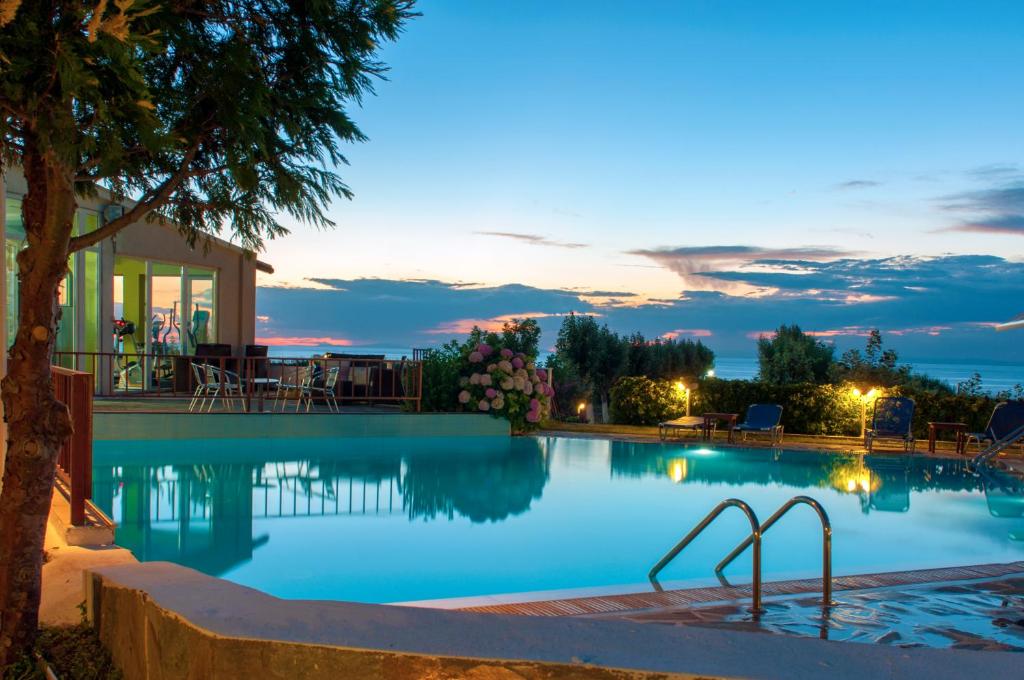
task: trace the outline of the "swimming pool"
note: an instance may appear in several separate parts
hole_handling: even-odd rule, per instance
[[[1016,478],[995,472],[976,478],[961,461],[920,456],[864,456],[756,449],[728,449],[559,437],[483,438],[456,439],[311,439],[105,441],[95,444],[94,501],[118,523],[117,541],[144,561],[169,560],[285,598],[392,602],[585,588],[650,589],[644,578],[650,566],[717,503],[728,496],[745,499],[763,520],[791,496],[805,494],[820,500],[832,518],[835,575],[1024,560],[1024,489]],[[798,507],[764,537],[764,579],[814,576],[820,573],[820,527],[813,511]],[[712,583],[712,566],[747,534],[746,518],[731,509],[660,575],[664,585]],[[749,580],[749,551],[727,570],[731,581]]]

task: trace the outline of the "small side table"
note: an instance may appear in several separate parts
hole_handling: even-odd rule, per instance
[[[679,430],[690,430],[703,432],[704,426],[704,420],[700,417],[692,416],[685,416],[669,421],[659,423],[659,436],[662,441],[666,441],[671,431],[678,435]]]
[[[738,414],[734,413],[703,413],[704,422],[703,433],[703,437],[706,441],[711,439],[719,421],[725,421],[728,428],[728,435],[727,442],[733,443],[733,431],[738,419]]]
[[[950,431],[955,433],[956,437],[955,441],[957,454],[964,453],[966,441],[967,424],[958,422],[928,422],[928,449],[929,453],[934,453],[936,445],[936,436],[939,431]]]

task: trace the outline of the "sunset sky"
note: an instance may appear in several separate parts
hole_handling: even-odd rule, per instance
[[[371,141],[350,149],[342,175],[356,196],[330,208],[338,227],[325,233],[299,225],[261,255],[277,272],[260,280],[258,335],[273,342],[332,342],[359,345],[425,346],[508,316],[540,316],[549,346],[562,315],[571,310],[600,314],[616,331],[701,339],[724,356],[751,355],[755,335],[793,321],[842,345],[862,344],[866,328],[877,325],[903,353],[922,359],[1020,359],[1024,335],[993,333],[991,325],[1024,311],[1024,39],[1024,5],[1017,2],[569,2],[423,0],[421,17],[383,55],[391,74],[353,115]]]

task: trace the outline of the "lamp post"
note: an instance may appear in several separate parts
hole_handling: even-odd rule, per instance
[[[859,399],[861,406],[861,419],[860,438],[863,439],[866,434],[866,417],[867,403],[874,400],[877,395],[878,390],[876,388],[872,388],[864,395],[859,388],[854,387],[852,391],[853,396]]]
[[[677,381],[675,384],[675,388],[681,393],[685,393],[685,414],[688,418],[690,415],[690,400],[691,392],[690,388],[685,385],[682,381]]]

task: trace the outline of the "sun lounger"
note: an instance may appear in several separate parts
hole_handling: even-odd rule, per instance
[[[777,404],[753,404],[748,408],[745,420],[733,428],[733,432],[740,432],[744,441],[749,433],[757,433],[768,434],[773,445],[781,443],[783,435],[783,427],[780,423],[783,407]]]
[[[1024,400],[1012,400],[997,403],[983,432],[965,433],[966,440],[963,451],[967,452],[967,447],[972,440],[977,442],[980,450],[983,444],[992,444],[1006,437],[1024,424]]]
[[[915,402],[907,397],[882,397],[875,400],[870,428],[866,429],[864,445],[869,452],[873,451],[874,442],[879,439],[898,440],[902,443],[905,451],[913,451],[916,443],[912,433],[912,426],[915,407]]]

